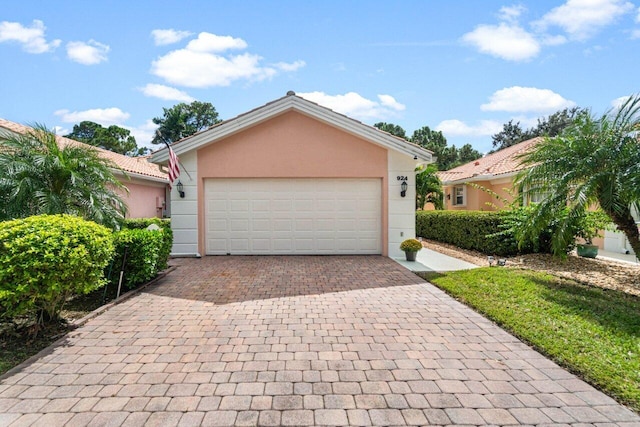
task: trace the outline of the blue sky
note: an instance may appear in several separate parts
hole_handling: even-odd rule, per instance
[[[484,153],[491,148],[491,136],[512,118],[526,127],[535,125],[537,118],[576,104],[602,114],[620,99],[640,91],[640,1],[614,0],[504,1],[484,0],[426,1],[144,1],[4,1],[0,18],[0,58],[3,80],[0,86],[0,118],[26,124],[42,123],[64,135],[83,119],[107,125],[115,124],[130,129],[140,145],[148,145],[155,128],[150,120],[178,102],[203,101],[213,103],[222,119],[230,118],[285,95],[288,90],[371,125],[382,120],[402,126],[408,134],[425,125],[443,131],[449,142],[458,146],[468,143]]]

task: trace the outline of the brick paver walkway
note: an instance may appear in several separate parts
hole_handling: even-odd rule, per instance
[[[0,383],[0,425],[33,426],[248,425],[519,425],[601,425],[640,426],[640,417],[546,359],[499,328],[387,258],[371,257],[215,257],[179,260],[179,268],[149,290],[107,311],[72,333],[64,343]]]

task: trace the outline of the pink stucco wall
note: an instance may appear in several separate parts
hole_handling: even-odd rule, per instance
[[[123,184],[129,189],[129,193],[124,195],[124,200],[128,207],[127,217],[134,218],[162,217],[162,203],[165,199],[165,186],[160,183],[148,183],[150,184],[136,183],[124,180]]]
[[[224,139],[199,149],[197,153],[198,188],[199,253],[205,253],[204,179],[209,178],[381,178],[382,210],[382,241],[383,255],[387,255],[388,213],[387,150],[298,112],[290,111]]]

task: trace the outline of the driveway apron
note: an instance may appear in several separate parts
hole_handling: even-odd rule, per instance
[[[265,425],[603,425],[640,426],[640,417],[536,352],[489,321],[389,259],[379,256],[230,257],[173,260],[179,267],[155,285],[103,313],[68,335],[64,341],[0,382],[0,426],[160,425],[164,426]]]

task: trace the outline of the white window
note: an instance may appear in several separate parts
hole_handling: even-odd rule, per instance
[[[463,186],[456,186],[453,188],[452,201],[452,205],[455,206],[465,206],[466,204],[466,186],[462,185]]]

